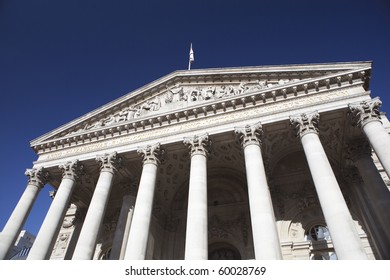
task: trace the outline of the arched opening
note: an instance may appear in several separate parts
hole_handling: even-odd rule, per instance
[[[209,246],[209,254],[208,259],[211,260],[241,260],[241,255],[237,248],[234,246],[230,244],[223,242],[217,242],[219,243],[214,243],[210,245]]]

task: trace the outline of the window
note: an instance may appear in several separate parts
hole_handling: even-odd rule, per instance
[[[327,240],[331,240],[330,234],[328,229],[326,226],[320,225],[315,225],[310,228],[306,235],[306,240],[316,241]]]
[[[306,240],[311,241],[312,245],[312,249],[310,253],[310,260],[337,260],[337,256],[333,249],[331,245],[331,237],[328,228],[325,226],[320,224],[316,224],[309,229],[306,233],[305,238]]]
[[[325,251],[323,252],[315,252],[310,254],[310,260],[336,260],[338,259],[336,254],[335,252]]]

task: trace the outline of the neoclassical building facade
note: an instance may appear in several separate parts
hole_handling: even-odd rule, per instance
[[[340,63],[247,67],[176,71],[107,104],[32,141],[31,145],[39,158],[27,172],[28,184],[0,236],[0,258],[3,259],[19,234],[40,190],[48,183],[55,188],[53,200],[27,259],[189,259],[277,259],[390,259],[390,195],[389,191],[390,157],[390,125],[384,113],[380,112],[381,100],[370,95],[371,62]]]

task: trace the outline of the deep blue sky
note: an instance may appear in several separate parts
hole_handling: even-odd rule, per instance
[[[4,226],[25,188],[27,179],[24,173],[37,158],[29,145],[29,141],[147,83],[176,70],[187,69],[189,46],[192,41],[195,54],[194,68],[200,68],[351,61],[373,60],[371,87],[374,96],[380,96],[384,104],[381,110],[390,112],[389,84],[390,62],[390,5],[388,0],[329,0],[325,1],[301,0],[288,1],[268,0],[219,0],[185,1],[181,0],[107,1],[0,0],[0,114],[2,122],[0,184],[0,231]],[[31,233],[37,233],[50,203],[48,192],[51,188],[46,186],[41,192],[25,226]]]

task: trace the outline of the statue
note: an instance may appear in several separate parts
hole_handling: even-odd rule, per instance
[[[183,88],[176,85],[172,88],[171,88],[166,85],[167,93],[165,98],[165,102],[168,103],[176,102],[177,101],[182,100],[183,94],[184,96]]]
[[[266,80],[263,81],[257,80],[257,85],[258,83],[257,88],[259,89],[263,89],[268,87],[268,81]]]

